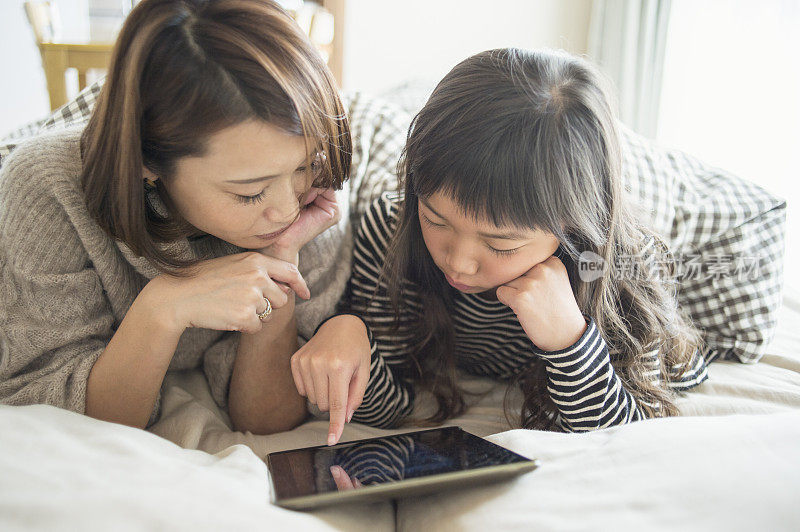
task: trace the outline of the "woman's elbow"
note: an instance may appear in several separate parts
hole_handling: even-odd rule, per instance
[[[232,430],[244,433],[249,432],[255,435],[269,435],[291,430],[302,424],[308,416],[308,412],[303,404],[301,409],[294,409],[291,411],[283,411],[271,416],[262,416],[241,414],[237,415],[231,412]]]

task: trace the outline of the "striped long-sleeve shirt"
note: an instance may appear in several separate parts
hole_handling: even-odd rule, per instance
[[[497,301],[490,301],[477,295],[457,292],[454,297],[453,322],[455,337],[455,359],[458,367],[471,374],[507,380],[538,358],[544,361],[547,378],[547,391],[559,411],[556,421],[566,431],[585,431],[638,420],[644,417],[643,411],[632,394],[626,389],[611,363],[613,358],[593,319],[586,315],[587,327],[580,339],[567,348],[555,351],[543,351],[533,344],[524,331],[512,309]],[[414,396],[413,384],[403,377],[402,369],[408,362],[410,329],[422,306],[410,282],[405,292],[398,328],[391,334],[375,332],[394,322],[395,314],[380,276],[388,244],[397,224],[398,195],[384,193],[363,216],[356,238],[353,270],[340,312],[358,315],[367,326],[371,347],[370,375],[363,401],[354,414],[353,420],[378,427],[391,427],[412,411]],[[691,388],[707,378],[706,357],[698,351],[690,367],[670,368],[670,387],[679,390]],[[660,383],[661,359],[657,348],[642,354],[653,382]]]

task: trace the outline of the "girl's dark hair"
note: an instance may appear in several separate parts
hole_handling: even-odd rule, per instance
[[[411,328],[411,378],[434,395],[439,409],[425,421],[439,423],[464,411],[467,404],[456,380],[452,302],[455,293],[434,263],[424,243],[418,217],[418,200],[441,192],[463,208],[465,213],[500,226],[538,229],[554,234],[560,242],[558,254],[566,266],[579,309],[593,318],[612,351],[619,353],[612,358],[618,374],[648,416],[662,416],[676,413],[666,368],[690,363],[700,340],[697,332],[679,312],[671,279],[654,276],[641,251],[650,236],[657,242],[650,254],[668,253],[660,239],[640,225],[626,205],[621,176],[621,152],[616,123],[603,80],[590,64],[565,52],[500,49],[479,53],[458,64],[436,87],[423,109],[414,117],[399,166],[404,194],[395,237],[390,245],[382,274],[398,318],[391,329],[397,331],[406,278],[420,295],[422,309]],[[558,411],[547,394],[543,363],[539,360],[515,377],[524,397],[520,425],[529,428],[553,428]],[[588,251],[598,254],[608,266],[598,280],[583,283],[578,276],[579,255]],[[659,383],[649,376],[643,353],[659,347],[662,373]],[[613,266],[621,256],[628,262],[625,275],[618,275]],[[674,261],[668,265],[667,277],[674,276]]]
[[[261,119],[291,134],[304,135],[309,154],[316,149],[323,153],[319,186],[340,188],[350,171],[351,141],[348,122],[332,75],[307,37],[281,7],[271,0],[144,0],[131,11],[116,42],[107,79],[81,140],[83,159],[82,184],[90,214],[107,233],[129,246],[136,254],[147,258],[162,271],[176,270],[193,265],[170,253],[170,247],[157,245],[187,236],[193,229],[178,215],[161,182],[170,178],[180,157],[203,155],[208,135],[250,119]],[[158,176],[158,192],[169,213],[157,213],[144,198],[143,171],[145,167]]]

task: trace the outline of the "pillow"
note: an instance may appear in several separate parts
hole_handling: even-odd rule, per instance
[[[99,95],[104,80],[100,80],[84,88],[74,99],[51,113],[47,118],[25,125],[4,137],[0,142],[0,166],[13,149],[24,140],[48,130],[58,129],[85,124],[89,119],[93,108]]]
[[[662,147],[622,126],[623,176],[632,200],[647,214],[647,222],[661,235],[676,257],[679,267],[678,303],[700,329],[709,348],[713,349],[712,359],[717,357],[755,363],[762,355],[775,333],[782,292],[786,202],[754,184],[720,169],[712,167],[681,151]]]

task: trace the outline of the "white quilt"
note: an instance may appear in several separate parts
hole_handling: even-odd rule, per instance
[[[541,467],[511,482],[392,502],[334,508],[307,513],[285,510],[269,504],[268,472],[261,458],[271,451],[325,443],[327,424],[323,419],[311,421],[292,431],[267,437],[231,432],[226,416],[215,406],[199,371],[167,376],[162,417],[151,433],[103,422],[47,406],[0,407],[0,530],[371,530],[608,530],[645,529],[694,530],[800,530],[800,306],[788,300],[782,311],[778,334],[763,361],[755,365],[721,362],[710,365],[710,380],[680,400],[682,417],[645,421],[583,435],[511,430],[501,411],[503,388],[481,380],[469,381],[470,387],[491,391],[454,424],[541,462]],[[346,427],[343,441],[400,431],[385,431],[353,424]]]

